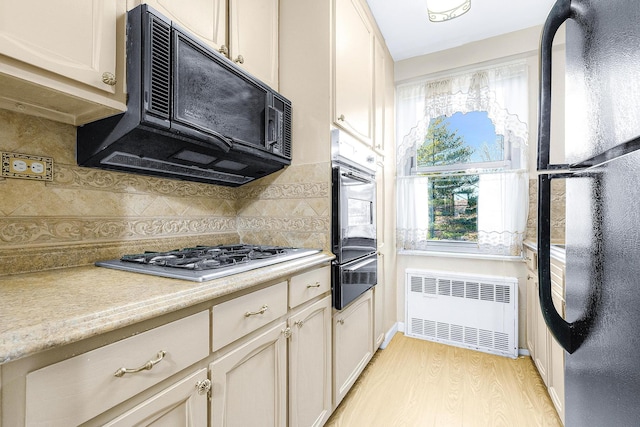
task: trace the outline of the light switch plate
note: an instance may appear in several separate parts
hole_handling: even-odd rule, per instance
[[[2,158],[2,176],[8,178],[32,179],[34,180],[53,181],[53,159],[49,157],[7,152],[1,152]]]

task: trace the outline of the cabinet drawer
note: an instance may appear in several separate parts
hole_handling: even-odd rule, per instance
[[[331,287],[331,273],[330,266],[326,266],[312,271],[297,275],[291,278],[289,284],[289,306],[293,308],[315,297],[330,291]]]
[[[209,354],[209,319],[207,310],[170,323],[140,334],[54,364],[30,373],[26,376],[26,425],[66,426],[79,424],[97,415],[204,358]],[[121,368],[135,369],[143,366],[149,361],[161,359],[148,370],[116,376],[116,372]],[[165,351],[164,358],[159,355],[160,351]]]
[[[287,310],[287,282],[281,282],[275,285],[251,293],[214,306],[212,315],[213,317],[212,344],[213,352],[251,332],[286,314]]]

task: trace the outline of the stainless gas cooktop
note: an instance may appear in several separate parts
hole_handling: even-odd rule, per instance
[[[97,266],[133,272],[200,282],[211,280],[303,257],[319,252],[317,249],[309,249],[272,246],[238,244],[236,245],[201,246],[165,252],[147,252],[140,254],[124,255],[121,259],[95,262]]]

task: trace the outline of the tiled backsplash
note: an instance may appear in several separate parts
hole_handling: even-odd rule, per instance
[[[54,157],[54,182],[0,178],[0,274],[6,274],[67,266],[81,265],[147,249],[167,250],[201,243],[216,244],[236,242],[288,245],[329,249],[330,217],[330,162],[309,165],[291,166],[285,170],[238,188],[234,188],[79,167],[75,160],[75,127],[35,117],[0,110],[0,150]]]
[[[551,241],[554,243],[565,243],[565,200],[566,196],[565,187],[565,181],[561,179],[551,180]],[[526,240],[537,241],[537,208],[538,204],[537,197],[538,197],[537,190],[538,184],[537,179],[529,179],[529,212],[527,226]]]

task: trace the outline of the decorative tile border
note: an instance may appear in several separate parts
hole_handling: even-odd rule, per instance
[[[291,218],[257,217],[237,217],[238,231],[270,231],[309,232],[330,232],[330,219],[317,217]]]
[[[123,219],[117,218],[67,218],[20,217],[16,218],[0,218],[0,241],[5,245],[21,246],[44,243],[57,244],[65,244],[76,242],[108,240],[130,240],[154,237],[207,234],[217,232],[236,232],[236,218],[209,217],[201,218]]]
[[[194,236],[187,236],[126,241],[100,243],[60,245],[54,247],[42,246],[34,246],[23,248],[0,249],[0,275],[30,272],[58,268],[63,268],[93,264],[97,260],[117,259],[124,254],[142,253],[147,250],[163,251],[187,247],[199,244],[212,245],[236,243],[240,241],[238,233],[220,233]]]
[[[204,197],[231,200],[238,199],[238,192],[233,188],[208,184],[125,173],[60,164],[56,164],[54,171],[54,181],[47,185],[88,190],[96,190],[123,193],[139,193],[165,195],[176,197]]]
[[[277,199],[300,198],[310,198],[329,197],[330,183],[308,183],[286,184],[273,184],[266,186],[253,186],[239,189],[239,199]]]

